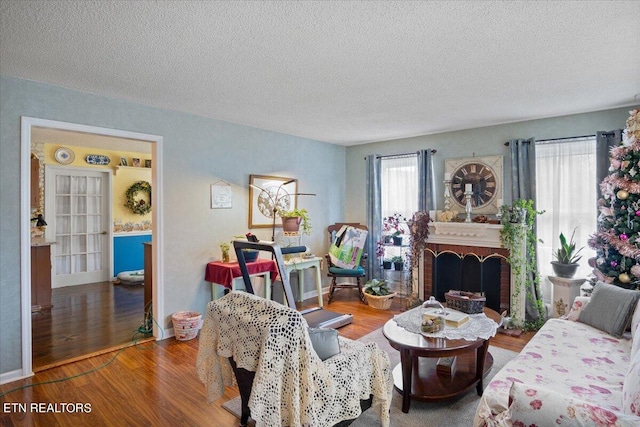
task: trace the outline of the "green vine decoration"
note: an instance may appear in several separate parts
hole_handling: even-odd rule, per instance
[[[539,314],[538,319],[534,321],[525,321],[522,326],[524,331],[537,330],[545,323],[543,302],[531,292],[532,287],[539,295],[539,274],[537,270],[536,245],[538,240],[535,233],[535,226],[536,216],[545,212],[537,211],[532,200],[517,199],[511,207],[504,204],[501,208],[503,219],[503,227],[500,234],[503,246],[509,251],[508,261],[512,269],[513,276],[520,280],[524,273],[524,283],[517,283],[514,288],[513,297],[517,299],[524,288],[526,292],[526,298],[534,304]],[[511,318],[524,318],[516,307],[511,314]],[[525,240],[526,251],[524,254],[519,243]]]
[[[143,215],[148,214],[151,210],[151,185],[146,181],[138,181],[132,185],[128,188],[125,194],[126,200],[127,200],[124,206],[128,208],[136,214]],[[135,197],[139,192],[147,193],[149,202],[147,202],[143,199],[136,200]]]

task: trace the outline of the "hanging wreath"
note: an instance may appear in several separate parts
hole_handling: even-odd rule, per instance
[[[125,206],[130,209],[135,213],[140,215],[144,215],[148,214],[151,210],[151,185],[146,181],[138,181],[132,185],[128,188],[125,194],[126,200]],[[139,192],[145,192],[148,196],[148,202],[143,198],[136,200],[135,197]]]

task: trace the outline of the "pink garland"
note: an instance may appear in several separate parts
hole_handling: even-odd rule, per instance
[[[589,246],[595,249],[599,248],[598,241],[599,240],[607,243],[615,249],[622,255],[626,257],[635,259],[636,261],[640,261],[640,249],[627,241],[620,240],[619,236],[616,236],[612,229],[608,231],[599,231],[593,236],[588,241]]]

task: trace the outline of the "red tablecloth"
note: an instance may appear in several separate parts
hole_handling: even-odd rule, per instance
[[[232,289],[232,280],[237,277],[241,277],[242,275],[238,262],[232,262],[226,263],[219,261],[215,261],[207,264],[205,275],[205,280],[209,282],[220,284],[229,289]],[[250,275],[253,274],[270,272],[270,276],[272,281],[276,279],[278,272],[277,265],[275,261],[267,259],[259,259],[254,262],[247,263],[247,269]]]

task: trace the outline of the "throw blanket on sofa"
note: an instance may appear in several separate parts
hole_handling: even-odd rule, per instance
[[[385,427],[389,425],[389,410],[391,401],[392,383],[388,355],[373,344],[365,344],[340,338],[341,353],[322,362],[314,352],[307,330],[306,322],[299,312],[272,301],[242,292],[232,292],[218,300],[210,302],[200,337],[200,343],[196,367],[199,378],[205,385],[209,402],[222,396],[225,385],[232,385],[233,377],[228,358],[233,357],[238,367],[256,372],[249,404],[252,418],[263,426],[331,426],[343,420],[356,418],[361,412],[359,401],[373,395],[372,409],[377,413]]]

